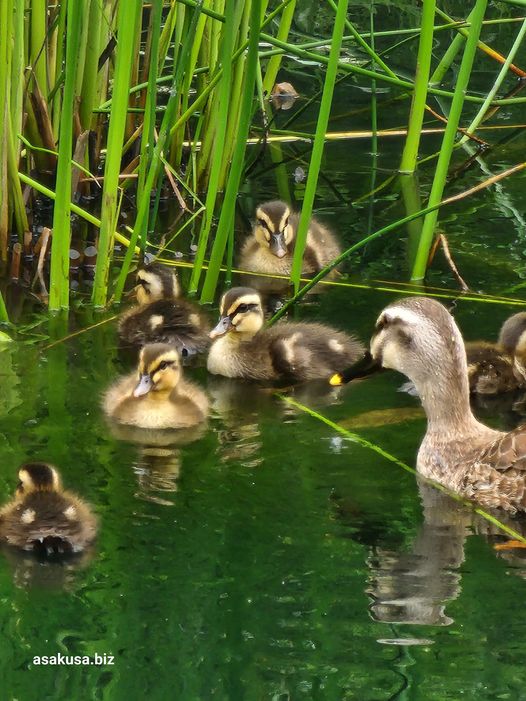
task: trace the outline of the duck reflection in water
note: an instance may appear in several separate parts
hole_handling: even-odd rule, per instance
[[[279,416],[278,421],[294,423],[302,412],[276,397],[276,393],[287,394],[308,407],[317,408],[341,402],[339,394],[324,381],[311,381],[287,387],[265,387],[255,382],[247,381],[241,379],[210,375],[206,387],[213,415],[220,419],[220,425],[216,430],[218,441],[218,453],[222,462],[234,460],[247,467],[256,467],[264,462],[262,424],[268,416],[273,423]]]
[[[200,439],[205,435],[207,428],[207,423],[201,423],[193,427],[176,429],[148,429],[122,424],[111,420],[107,420],[112,436],[119,440],[137,445],[137,456],[131,466],[136,476],[138,484],[137,498],[166,506],[172,506],[174,502],[166,497],[176,492],[183,460],[181,448]]]
[[[495,549],[496,556],[506,559],[517,576],[526,577],[526,550],[509,547],[509,539],[500,529],[459,502],[420,479],[419,488],[423,509],[423,521],[409,550],[405,552],[377,544],[372,546],[367,562],[370,571],[367,592],[372,599],[370,610],[374,619],[386,623],[444,626],[450,625],[454,620],[445,612],[448,602],[456,599],[461,591],[461,576],[459,569],[464,561],[466,538],[474,533],[485,538]],[[522,535],[526,535],[526,523],[500,511],[496,517]]]

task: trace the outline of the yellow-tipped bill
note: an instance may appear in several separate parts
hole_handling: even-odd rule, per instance
[[[340,373],[336,373],[330,377],[329,382],[331,386],[341,386],[343,383],[343,378],[341,374]]]

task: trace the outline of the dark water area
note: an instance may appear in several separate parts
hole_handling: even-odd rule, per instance
[[[100,533],[92,553],[57,566],[7,552],[0,557],[0,686],[3,698],[23,700],[138,699],[192,701],[199,699],[416,701],[524,699],[525,589],[526,564],[519,550],[499,550],[505,538],[495,526],[429,486],[418,484],[413,474],[287,403],[269,388],[210,376],[199,363],[186,372],[209,393],[212,409],[207,427],[163,442],[131,431],[114,432],[105,421],[99,401],[107,385],[134,362],[119,352],[114,319],[57,343],[69,334],[105,319],[91,310],[80,292],[69,321],[45,318],[28,297],[10,297],[21,327],[18,343],[0,346],[0,501],[5,502],[15,490],[17,465],[31,459],[45,459],[59,466],[66,486],[90,502],[100,520]],[[525,175],[520,173],[446,209],[439,219],[459,269],[474,291],[526,299],[523,290],[509,291],[524,279]],[[361,198],[397,170],[404,137],[381,137],[374,155],[370,138],[327,143],[315,211],[349,245],[404,213],[396,181],[372,197]],[[417,399],[397,390],[405,379],[387,371],[343,389],[300,386],[286,394],[413,466],[426,421]],[[338,284],[308,298],[293,314],[298,319],[323,321],[354,333],[367,342],[379,311],[401,293]],[[379,240],[349,263],[341,282],[376,287],[391,287],[376,280],[407,281],[405,230]],[[447,194],[461,192],[524,159],[525,133],[503,130],[508,141],[489,151],[454,180]],[[502,321],[521,307],[511,303],[457,300],[451,307],[466,339],[496,339]],[[370,130],[370,92],[350,77],[339,83],[330,131]],[[278,195],[275,169],[265,152],[241,194],[236,234],[241,242],[256,204]],[[407,123],[408,100],[378,84],[379,129],[401,128]],[[509,428],[524,420],[520,403],[516,398],[476,406],[476,413],[494,427]],[[320,88],[322,72],[287,58],[282,75],[306,98]],[[294,182],[293,170],[309,161],[308,143],[282,145],[291,199],[301,203],[304,184]],[[38,666],[35,655],[113,655],[114,665]],[[377,27],[414,26],[417,9],[377,8]],[[323,19],[305,2],[294,30],[324,36]],[[494,25],[482,37],[505,53],[519,25]],[[455,291],[456,282],[439,252],[428,283]],[[496,71],[489,58],[479,56],[475,77],[484,92]],[[415,40],[390,58],[395,66],[412,66]],[[434,173],[434,160],[420,168],[419,183],[424,201]],[[519,123],[523,117],[517,109],[503,110],[491,123]],[[313,131],[317,105],[305,111],[295,128]],[[423,152],[430,154],[440,149],[440,136],[426,135]],[[357,26],[367,26],[368,13],[357,6]],[[458,148],[454,164],[459,167],[470,155]],[[163,226],[169,228],[171,212],[164,211]],[[180,245],[186,254],[191,240],[188,235]],[[515,63],[526,65],[524,50]],[[180,271],[184,287],[189,271]]]

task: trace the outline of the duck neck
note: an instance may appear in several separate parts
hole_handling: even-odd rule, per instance
[[[457,434],[468,435],[480,431],[480,425],[471,411],[467,373],[447,369],[436,374],[428,381],[415,384],[428,419],[428,433],[434,433],[441,434],[453,432]]]

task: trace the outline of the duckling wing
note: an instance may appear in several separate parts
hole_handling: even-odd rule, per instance
[[[358,360],[365,350],[363,345],[356,339],[344,333],[321,324],[293,323],[283,323],[270,330],[274,332],[275,336],[269,347],[272,365],[277,374],[283,379],[297,381],[325,378]]]
[[[209,325],[197,307],[186,300],[158,300],[122,317],[119,327],[119,334],[124,341],[133,345],[144,345],[148,343],[170,343],[175,345],[182,354],[192,354],[204,351],[207,347],[209,342],[208,334],[209,330]]]

